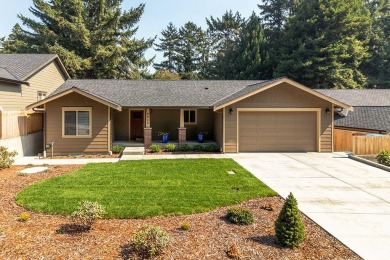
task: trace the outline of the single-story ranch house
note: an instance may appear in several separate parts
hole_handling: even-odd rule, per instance
[[[45,144],[55,142],[54,154],[87,153],[106,153],[112,149],[114,141],[143,142],[145,147],[149,147],[153,141],[160,140],[158,132],[170,132],[170,140],[176,140],[180,145],[195,139],[198,131],[208,131],[207,139],[211,139],[217,143],[222,152],[231,153],[241,152],[280,151],[333,152],[334,110],[353,110],[350,105],[339,101],[327,95],[313,90],[287,78],[279,78],[267,81],[182,81],[132,80],[68,80],[46,98],[28,106],[27,109],[41,110],[45,115]]]

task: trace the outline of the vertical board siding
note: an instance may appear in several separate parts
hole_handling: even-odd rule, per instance
[[[128,141],[129,139],[129,110],[127,109],[123,109],[122,111],[114,113],[114,137],[116,141]]]
[[[315,96],[305,91],[299,89],[287,83],[283,83],[281,84],[252,96],[226,107],[225,112],[226,121],[225,126],[226,135],[225,138],[225,152],[232,153],[237,152],[237,108],[321,108],[320,139],[320,152],[332,152],[332,115],[324,113],[326,108],[331,109],[332,103]],[[230,108],[234,109],[232,115],[229,112]]]
[[[374,155],[384,150],[390,150],[390,136],[353,136],[352,139],[352,150],[353,154],[358,155]]]
[[[212,109],[197,109],[197,124],[195,125],[191,125],[185,124],[185,126],[187,134],[187,140],[197,140],[197,135],[198,131],[204,131],[208,133],[205,137],[206,141],[214,138],[214,130],[213,126],[214,120],[214,113]]]
[[[39,132],[43,130],[43,115],[38,113],[30,114],[26,111],[0,111],[1,116],[0,117],[0,123],[1,127],[0,134],[0,138],[2,139],[15,138],[13,137],[23,136],[32,133]]]
[[[223,145],[223,111],[221,108],[221,110],[214,112],[214,139],[220,147],[220,149]]]
[[[98,102],[76,93],[72,93],[65,96],[47,103],[46,104],[47,130],[46,128],[46,141],[49,143],[54,141],[54,153],[57,154],[86,153],[107,153],[108,151],[109,137],[110,139],[108,128],[108,110],[106,106]],[[62,138],[62,122],[63,118],[62,111],[62,107],[92,107],[92,138]]]
[[[152,130],[152,140],[159,140],[163,137],[159,136],[158,137],[158,132],[163,131],[169,132],[170,134],[170,140],[178,140],[178,129],[180,126],[180,109],[152,109],[151,116],[151,120],[150,122]]]

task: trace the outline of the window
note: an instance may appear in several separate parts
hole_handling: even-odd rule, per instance
[[[184,110],[184,123],[187,124],[196,124],[197,122],[197,111],[195,110]]]
[[[47,92],[38,91],[37,94],[37,101],[40,101],[46,98],[47,94]]]
[[[91,137],[91,120],[92,108],[84,107],[75,107],[73,108],[63,108],[63,137]]]

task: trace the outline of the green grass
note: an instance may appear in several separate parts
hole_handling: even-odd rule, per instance
[[[84,200],[95,201],[103,205],[108,213],[106,217],[111,218],[141,218],[162,215],[174,215],[204,212],[219,207],[234,204],[252,198],[277,195],[276,193],[231,159],[180,159],[176,160],[159,160],[129,161],[112,164],[89,164],[75,172],[42,181],[29,186],[17,194],[17,203],[32,210],[54,214],[63,214],[68,215],[75,210],[79,202]],[[230,169],[238,173],[234,175],[227,174]]]

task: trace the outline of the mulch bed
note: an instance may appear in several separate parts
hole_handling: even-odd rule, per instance
[[[102,158],[119,158],[120,156],[120,154],[111,154],[113,155],[105,154],[83,154],[81,155],[67,155],[55,156],[51,157],[50,155],[46,158],[44,159],[85,159]]]
[[[128,244],[132,234],[145,224],[158,225],[163,227],[170,235],[174,241],[159,259],[227,259],[226,251],[234,245],[241,253],[242,259],[360,259],[359,257],[309,219],[304,216],[307,240],[299,247],[294,249],[282,248],[274,243],[274,222],[283,204],[283,199],[276,197],[255,199],[238,204],[251,210],[255,217],[255,224],[248,226],[239,226],[227,223],[224,219],[226,208],[222,208],[205,213],[184,216],[158,217],[147,219],[123,219],[99,220],[90,231],[79,230],[64,216],[56,216],[30,212],[31,220],[24,223],[17,220],[21,213],[29,211],[15,204],[15,197],[18,192],[28,185],[36,181],[63,174],[77,169],[82,166],[49,166],[49,170],[43,173],[26,176],[18,176],[18,172],[25,167],[13,167],[0,171],[0,231],[4,230],[0,233],[0,259],[117,259],[134,257],[128,250]],[[188,231],[179,230],[179,224],[184,221],[189,222],[192,228]],[[272,204],[274,211],[263,209]]]
[[[169,152],[162,150],[159,152],[151,152],[150,148],[145,150],[145,155],[177,155],[200,154],[223,154],[220,152],[210,152],[198,151],[200,152],[194,151],[179,151]]]

